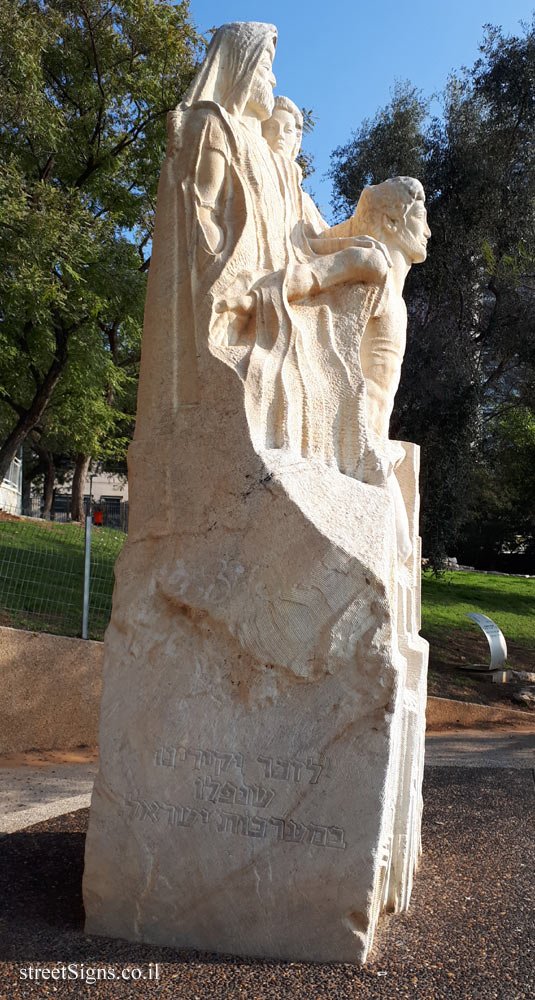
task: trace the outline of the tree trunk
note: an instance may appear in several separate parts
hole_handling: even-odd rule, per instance
[[[24,470],[23,472],[22,495],[21,499],[22,511],[23,514],[27,514],[31,513],[31,480],[24,478]]]
[[[45,449],[41,448],[39,453],[45,463],[44,487],[43,492],[43,500],[44,504],[42,513],[42,517],[49,520],[52,507],[54,494],[55,470],[54,458],[51,452]]]
[[[34,432],[31,436],[31,447],[39,457],[40,469],[42,468],[44,476],[43,493],[43,506],[41,516],[46,519],[50,519],[50,515],[53,503],[54,495],[55,467],[54,456],[41,442]]]
[[[56,353],[52,362],[33,398],[29,408],[22,412],[16,425],[0,449],[0,484],[5,477],[12,461],[27,436],[37,425],[50,400],[54,389],[64,369],[68,359],[68,332],[58,328],[56,332]]]
[[[72,496],[71,517],[73,521],[84,521],[83,488],[88,471],[91,459],[91,455],[82,453],[76,455],[76,462],[72,485]]]

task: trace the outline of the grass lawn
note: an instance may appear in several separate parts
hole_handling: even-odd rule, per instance
[[[514,670],[535,671],[535,580],[522,577],[488,575],[483,573],[450,572],[436,579],[431,573],[425,573],[422,582],[422,633],[430,645],[428,691],[430,695],[519,708],[513,697],[525,686],[525,682],[518,680],[503,684],[493,684],[488,672],[471,673],[459,668],[477,665],[489,666],[490,658],[488,642],[480,627],[466,617],[466,613],[477,611],[487,615],[499,626],[505,637],[508,653],[507,665]]]
[[[508,646],[509,664],[515,669],[535,670],[535,580],[478,573],[450,572],[436,579],[431,573],[424,573],[422,585],[422,633],[430,642],[429,692],[433,694],[478,701],[507,701],[512,693],[510,686],[492,684],[483,677],[475,679],[460,669],[460,665],[490,662],[487,641],[480,629],[465,616],[468,611],[480,611],[492,618],[503,631]],[[81,634],[84,552],[84,529],[78,525],[12,518],[0,513],[0,625],[75,636]],[[89,638],[101,639],[109,620],[114,582],[113,565],[127,537],[118,530],[92,527]]]
[[[500,627],[507,641],[535,649],[535,580],[521,577],[498,576],[481,573],[450,572],[437,579],[428,571],[422,578],[422,632],[426,637],[446,631],[458,630],[479,632],[479,627],[465,616],[467,612],[481,612],[491,618]]]
[[[81,634],[84,561],[84,528],[78,525],[21,519],[0,521],[0,624],[15,627],[75,636]],[[113,566],[126,538],[125,534],[117,530],[92,527],[89,638],[101,639],[109,619],[114,581]]]

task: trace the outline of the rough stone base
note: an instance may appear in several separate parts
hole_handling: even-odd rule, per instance
[[[113,616],[106,640],[100,748],[101,767],[94,791],[87,844],[84,892],[88,932],[177,947],[297,960],[360,962],[366,959],[380,910],[406,906],[419,845],[423,679],[407,688],[407,660],[398,649],[395,526],[388,492],[280,452],[266,455],[260,481],[246,493],[246,529],[230,533],[218,527],[194,537],[129,540],[120,558]],[[324,495],[336,516],[316,528],[313,517]]]
[[[93,858],[91,889],[86,891],[87,931],[164,945],[277,958],[352,962],[364,959],[368,948],[369,904],[373,896],[377,862],[374,849],[379,841],[386,784],[377,781],[378,769],[387,776],[391,743],[391,715],[382,707],[370,718],[357,718],[341,684],[332,678],[321,691],[295,689],[252,712],[236,704],[231,714],[208,694],[184,695],[186,701],[195,696],[196,722],[191,726],[184,715],[166,719],[160,730],[167,738],[159,740],[154,731],[150,758],[134,740],[128,748],[128,765],[115,768],[114,790],[121,786],[124,798],[113,811],[118,795],[100,774],[94,794],[89,859]],[[158,679],[165,691],[170,685],[164,669]],[[144,706],[148,716],[154,707],[150,700]]]

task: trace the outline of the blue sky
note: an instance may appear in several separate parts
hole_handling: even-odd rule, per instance
[[[449,73],[476,61],[485,23],[501,25],[507,33],[520,33],[520,20],[530,21],[535,2],[523,0],[451,0],[385,0],[374,3],[366,0],[309,0],[305,3],[285,0],[191,0],[191,16],[201,32],[228,21],[241,20],[267,21],[277,26],[279,34],[274,70],[277,81],[276,92],[290,97],[301,107],[312,108],[318,120],[313,134],[306,139],[305,148],[314,155],[316,171],[307,185],[330,219],[331,183],[323,176],[328,169],[332,150],[347,141],[364,118],[371,117],[388,102],[395,81],[408,79],[429,96],[442,90]]]

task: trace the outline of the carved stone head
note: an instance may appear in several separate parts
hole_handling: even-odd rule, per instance
[[[425,205],[425,194],[421,183],[416,179],[398,175],[379,184],[366,187],[361,194],[354,214],[353,233],[372,236],[385,244],[389,250],[397,249],[401,251],[409,264],[423,262],[427,255],[427,242],[431,234],[427,221]]]
[[[284,156],[294,160],[300,150],[303,130],[303,117],[301,111],[289,98],[282,96],[276,96],[274,104],[274,109],[271,117],[262,122],[262,134],[274,152]]]
[[[272,66],[277,40],[277,29],[274,25],[258,22],[231,22],[223,25],[214,33],[203,62],[180,108],[184,109],[200,102],[215,102],[232,115],[241,116],[246,110],[262,120],[270,117],[274,106],[273,89],[276,82],[272,72]]]

